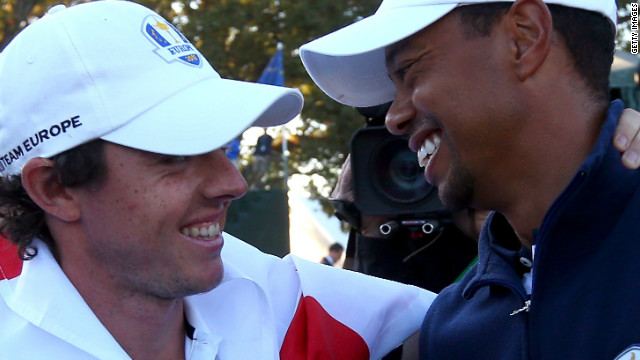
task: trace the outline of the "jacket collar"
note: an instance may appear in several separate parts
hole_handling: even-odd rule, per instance
[[[463,291],[463,296],[468,299],[472,297],[478,289],[489,284],[498,284],[511,287],[516,291],[524,294],[525,290],[521,283],[522,274],[527,270],[523,266],[519,261],[522,256],[530,258],[530,252],[523,249],[517,249],[519,242],[517,236],[504,216],[493,211],[488,217],[484,226],[481,232],[478,250],[478,261],[476,271],[472,279],[465,287]]]

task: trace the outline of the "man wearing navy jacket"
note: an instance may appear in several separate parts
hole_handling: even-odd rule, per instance
[[[409,135],[409,147],[416,152],[428,181],[439,188],[441,200],[453,210],[469,207],[492,210],[479,238],[479,261],[462,280],[441,292],[424,320],[420,341],[421,359],[627,359],[640,357],[640,290],[634,266],[640,256],[640,172],[626,169],[637,165],[637,152],[624,157],[621,165],[618,150],[628,147],[628,138],[613,135],[624,105],[619,101],[609,102],[608,79],[614,48],[616,9],[615,0],[520,0],[500,2],[489,0],[384,0],[376,14],[301,47],[301,57],[313,80],[335,100],[353,106],[370,106],[394,100],[385,120],[391,133]]]

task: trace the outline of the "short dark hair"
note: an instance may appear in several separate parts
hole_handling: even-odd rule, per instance
[[[344,248],[340,243],[334,243],[329,247],[329,251],[334,251],[341,252],[345,249]]]
[[[12,175],[7,177],[0,177],[0,232],[10,241],[17,245],[19,256],[24,260],[28,260],[37,255],[37,249],[31,245],[35,237],[43,239],[57,258],[57,248],[45,221],[45,213],[29,196],[23,186],[21,175]],[[52,176],[64,187],[77,187],[98,184],[104,179],[107,169],[104,154],[104,140],[94,140],[54,156],[50,158],[54,163],[54,172]]]
[[[615,48],[615,25],[611,23],[607,17],[596,12],[553,4],[547,4],[552,16],[554,30],[561,35],[572,58],[574,68],[578,74],[589,88],[597,101],[607,103],[609,99],[609,76]],[[504,15],[513,4],[513,2],[498,2],[494,3],[478,4],[460,6],[454,10],[458,15],[465,32],[469,36],[489,36],[500,18]]]

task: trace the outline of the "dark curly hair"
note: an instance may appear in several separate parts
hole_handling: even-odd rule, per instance
[[[591,11],[552,4],[547,4],[552,16],[553,28],[562,36],[566,47],[572,58],[574,68],[588,87],[596,102],[606,104],[609,100],[609,76],[614,54],[616,28],[604,15]],[[467,5],[458,7],[454,11],[458,15],[466,36],[489,36],[502,15],[506,13],[514,2],[497,2],[493,3]]]
[[[44,211],[30,198],[22,184],[21,175],[12,175],[7,177],[0,177],[0,231],[8,240],[17,245],[18,249],[18,255],[24,260],[28,260],[37,255],[37,250],[32,244],[35,237],[39,238],[47,244],[56,258],[58,257],[57,247],[46,224]],[[94,140],[59,154],[52,157],[54,171],[52,177],[64,187],[78,187],[98,184],[103,180],[106,173],[106,161],[104,155],[104,140]]]

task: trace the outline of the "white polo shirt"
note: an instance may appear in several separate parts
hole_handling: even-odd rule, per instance
[[[290,255],[282,259],[264,253],[226,233],[223,253],[224,272],[222,283],[211,291],[186,298],[185,317],[194,330],[193,340],[189,339],[185,351],[189,360],[238,359],[280,359],[324,358],[331,356],[353,360],[379,359],[420,328],[422,318],[436,295],[421,289],[303,260]],[[24,262],[22,271],[16,278],[0,280],[0,359],[31,360],[58,358],[71,359],[100,359],[117,360],[130,358],[101,323],[65,275],[44,243],[37,241],[38,254],[34,259]]]

